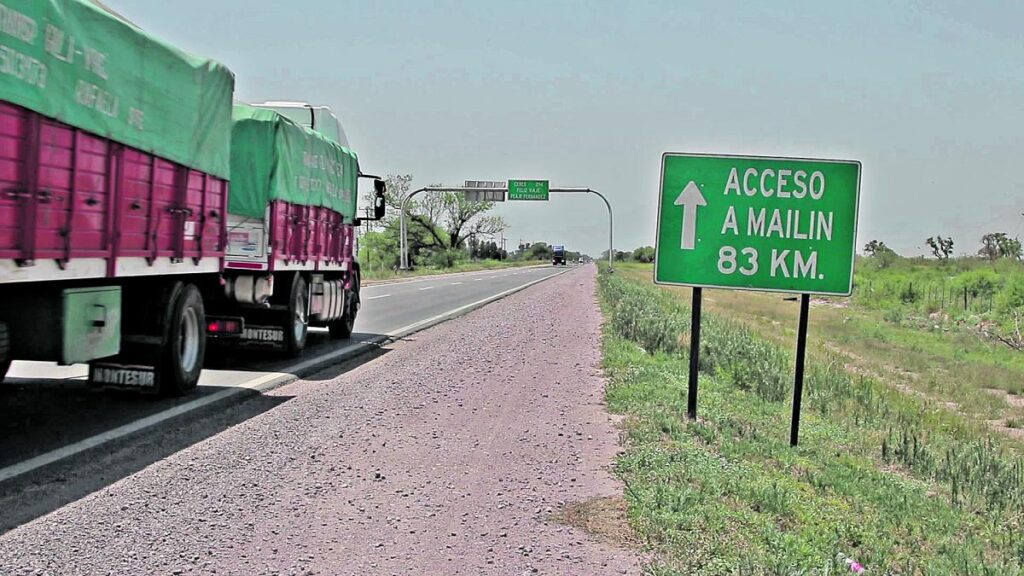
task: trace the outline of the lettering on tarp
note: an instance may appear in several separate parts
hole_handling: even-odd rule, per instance
[[[46,87],[47,74],[48,70],[45,64],[33,57],[25,54],[10,46],[0,44],[0,73],[41,89]],[[0,3],[0,33],[20,42],[31,45],[35,43],[38,33],[38,26],[35,20]]]
[[[50,62],[43,62],[9,45],[0,45],[0,74],[11,77],[36,88],[46,89],[50,66],[66,66],[77,67],[85,73],[75,81],[73,89],[74,101],[79,105],[111,118],[119,120],[139,131],[144,129],[144,111],[137,106],[121,107],[121,96],[108,89],[109,71],[109,55],[69,33],[55,23],[47,22],[41,35],[36,20],[0,2],[0,34],[38,49],[38,42],[42,38],[42,51]]]
[[[0,3],[0,32],[13,38],[29,44],[33,43],[38,33],[38,26],[35,20],[22,13],[8,7]]]
[[[337,198],[346,204],[351,202],[353,193],[351,189],[343,185],[345,174],[345,160],[333,158],[329,155],[303,150],[303,165],[309,172],[296,176],[296,184],[299,190],[308,193],[323,193],[333,198]],[[307,136],[307,144],[315,142]]]

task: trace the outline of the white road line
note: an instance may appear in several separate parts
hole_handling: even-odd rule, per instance
[[[432,286],[426,286],[428,287],[419,288],[418,290],[420,291],[429,290],[435,288]]]
[[[463,282],[452,282],[451,285],[459,285],[463,284]]]
[[[567,270],[537,278],[521,285],[428,319],[422,320],[366,341],[353,343],[344,347],[284,368],[288,372],[270,372],[261,374],[245,382],[196,399],[60,448],[0,469],[0,483],[31,471],[81,453],[111,441],[119,439],[239,393],[246,389],[264,392],[291,382],[300,378],[294,374],[351,354],[355,355],[361,348],[403,337],[478,308],[565,272]]]
[[[474,279],[474,281],[481,281],[484,279],[482,278],[478,278]]]
[[[383,295],[372,296],[364,298],[367,300],[371,300],[383,298],[391,296],[390,294],[381,294]]]

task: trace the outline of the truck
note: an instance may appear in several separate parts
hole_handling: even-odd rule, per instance
[[[552,245],[552,265],[567,265],[566,258],[566,253],[564,245]]]
[[[170,395],[188,394],[198,384],[208,343],[219,346],[270,345],[290,355],[302,354],[309,326],[327,326],[332,339],[350,336],[359,307],[360,269],[355,259],[357,178],[373,179],[374,219],[383,217],[385,186],[380,178],[364,175],[339,126],[333,139],[274,110],[233,102],[234,75],[217,61],[195,56],[155,39],[101,5],[87,0],[5,0],[0,10],[0,214],[0,377],[14,360],[52,361],[64,365],[88,362],[90,383]]]

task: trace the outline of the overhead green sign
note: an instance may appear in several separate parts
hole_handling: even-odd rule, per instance
[[[861,163],[850,161],[665,153],[663,157],[656,244],[655,281],[663,284],[838,295],[848,295],[852,289]]]
[[[508,200],[534,200],[547,201],[549,198],[549,181],[545,180],[509,180],[507,188],[508,192]]]

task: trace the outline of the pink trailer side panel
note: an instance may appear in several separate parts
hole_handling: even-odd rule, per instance
[[[343,224],[343,215],[325,208],[302,206],[276,200],[271,206],[270,215],[270,243],[273,248],[274,259],[277,263],[287,265],[302,265],[318,268],[340,265],[345,262],[350,262],[353,256],[354,228],[351,224]]]
[[[19,272],[16,281],[60,279],[60,275],[36,278],[33,273],[37,264],[54,262],[62,270],[75,259],[92,258],[107,262],[98,276],[117,277],[120,263],[132,258],[143,262],[140,272],[167,273],[166,263],[184,263],[175,272],[190,273],[188,262],[223,257],[226,237],[225,218],[228,182],[57,122],[20,107],[0,102],[0,260],[12,261]],[[0,282],[16,280],[5,272],[0,271]]]

